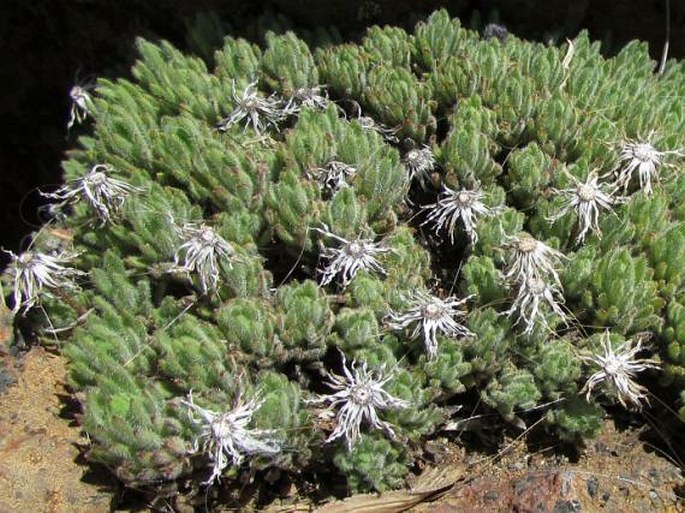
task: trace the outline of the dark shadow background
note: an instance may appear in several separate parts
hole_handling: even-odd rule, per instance
[[[248,21],[269,12],[286,14],[298,28],[337,25],[345,37],[355,37],[371,24],[396,24],[411,29],[416,20],[443,6],[466,25],[477,28],[496,20],[520,37],[553,42],[572,37],[583,28],[588,28],[592,38],[603,41],[603,49],[610,55],[631,39],[648,40],[653,58],[659,60],[666,35],[666,0],[260,0],[1,0],[0,5],[0,124],[5,130],[0,142],[0,246],[16,252],[26,247],[27,235],[41,224],[37,211],[41,200],[36,187],[59,183],[61,175],[60,162],[83,128],[75,127],[70,135],[66,130],[69,109],[68,92],[78,76],[126,76],[136,57],[132,42],[135,36],[161,37],[184,49],[190,49],[186,40],[187,24],[199,11],[216,10],[232,27],[245,27]],[[669,56],[681,58],[685,55],[685,0],[671,0],[671,47]],[[6,262],[6,255],[0,254],[0,269]]]

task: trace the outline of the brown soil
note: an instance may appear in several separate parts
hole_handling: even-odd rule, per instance
[[[463,478],[436,502],[419,506],[414,511],[425,513],[444,513],[455,511],[486,513],[495,511],[568,513],[591,512],[685,512],[685,502],[677,495],[684,482],[679,467],[639,439],[642,431],[635,429],[617,430],[612,422],[606,421],[601,436],[590,442],[584,454],[575,463],[550,451],[530,452],[523,443],[512,441],[503,455],[485,460],[477,456],[455,455],[464,467]]]
[[[35,347],[22,358],[22,369],[17,372],[16,382],[0,398],[0,513],[26,512],[37,513],[102,513],[110,510],[115,484],[112,479],[108,490],[106,472],[100,472],[99,484],[88,484],[93,477],[93,469],[81,462],[79,447],[86,443],[79,430],[65,415],[67,394],[64,388],[65,376],[64,358]]]
[[[423,513],[444,513],[455,511],[479,513],[500,511],[565,513],[601,511],[610,513],[614,512],[685,511],[685,504],[676,493],[685,486],[679,466],[641,440],[641,429],[618,430],[607,421],[603,434],[591,443],[576,464],[549,450],[532,451],[514,439],[496,458],[466,453],[447,439],[433,441],[431,449],[440,463],[434,482],[424,480],[411,491],[360,497],[354,501],[329,504],[324,510],[328,512],[391,512],[405,510],[412,505],[423,502],[411,510]],[[70,412],[65,382],[64,358],[41,349],[33,349],[21,359],[21,369],[16,371],[16,382],[0,398],[0,513],[22,512],[69,513],[104,513],[112,510],[118,488],[106,469],[89,466],[81,456],[83,447],[87,444]],[[311,511],[312,507],[306,500],[293,499],[272,507],[271,511]]]

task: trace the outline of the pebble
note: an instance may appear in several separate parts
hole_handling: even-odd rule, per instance
[[[565,501],[560,501],[554,504],[553,513],[582,513],[582,508],[579,502],[575,500],[569,500]]]
[[[587,492],[590,497],[590,498],[594,498],[598,490],[598,483],[596,479],[596,478],[592,477],[586,481]]]

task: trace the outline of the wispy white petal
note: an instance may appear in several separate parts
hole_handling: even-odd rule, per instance
[[[508,280],[519,284],[534,278],[543,280],[549,277],[557,287],[561,289],[561,283],[556,268],[561,261],[568,258],[562,253],[550,247],[525,232],[517,237],[510,237],[505,246],[510,250],[511,254],[504,276]]]
[[[347,186],[347,179],[353,176],[357,171],[357,169],[350,165],[340,161],[332,160],[324,168],[319,168],[315,171],[316,177],[323,189],[331,192],[335,192],[343,187]]]
[[[595,387],[603,384],[606,393],[618,399],[622,406],[641,409],[644,403],[648,403],[647,389],[633,380],[639,372],[649,369],[659,369],[659,364],[658,360],[636,358],[637,353],[642,350],[641,341],[636,344],[631,340],[626,340],[614,348],[611,342],[610,333],[607,329],[603,335],[601,341],[603,354],[581,355],[581,360],[591,367],[599,369],[589,377],[580,393],[585,395],[588,402]]]
[[[186,223],[176,229],[177,233],[182,242],[175,254],[174,261],[177,267],[171,270],[175,272],[180,271],[195,275],[199,280],[201,289],[204,294],[217,290],[220,274],[220,263],[224,262],[230,269],[232,262],[236,256],[233,246],[216,232],[213,228],[202,223]]]
[[[477,240],[476,226],[478,217],[489,217],[494,215],[494,210],[483,204],[484,193],[479,190],[473,190],[463,189],[456,191],[444,186],[437,203],[426,205],[421,208],[429,213],[422,225],[434,224],[438,230],[443,229],[449,233],[451,243],[453,243],[457,224],[459,221],[474,244]]]
[[[376,122],[373,118],[366,116],[359,116],[358,121],[363,130],[375,132],[381,135],[388,142],[397,144],[400,140],[395,136],[400,129],[397,127],[391,128]]]
[[[55,208],[59,209],[84,199],[95,211],[103,224],[110,222],[122,208],[126,199],[130,194],[143,192],[141,188],[133,186],[128,183],[108,176],[113,170],[110,166],[103,164],[98,164],[93,166],[85,176],[67,183],[53,193],[41,193],[45,197],[58,200],[59,204]]]
[[[626,192],[634,175],[635,171],[637,171],[640,187],[646,194],[652,194],[652,183],[659,183],[659,172],[664,163],[666,156],[670,154],[681,155],[680,151],[659,151],[649,142],[626,140],[621,146],[621,152],[618,161],[616,173],[616,183],[617,187],[622,188]]]
[[[435,167],[435,159],[432,151],[429,147],[424,145],[422,148],[413,149],[407,152],[403,160],[404,165],[407,170],[408,174],[410,180],[417,180],[423,189],[425,190],[431,181],[431,174]]]
[[[274,95],[265,98],[258,94],[257,85],[257,80],[248,85],[244,91],[239,95],[235,90],[235,84],[233,85],[232,96],[236,106],[232,112],[217,124],[217,129],[221,131],[229,130],[231,126],[244,121],[244,129],[250,126],[259,134],[265,132],[270,126],[278,129],[278,123],[283,120],[286,115],[283,108],[282,102]]]
[[[2,250],[11,256],[11,261],[8,271],[13,280],[13,312],[26,311],[39,302],[42,293],[48,293],[52,290],[60,290],[64,292],[78,290],[74,279],[86,273],[65,265],[71,262],[77,255],[71,253],[63,252],[53,256],[29,251],[17,255],[10,251]]]
[[[67,129],[70,129],[76,123],[82,124],[88,117],[92,115],[93,105],[92,97],[90,93],[95,87],[95,83],[81,83],[73,86],[69,92],[69,97],[71,102],[70,115],[67,125]]]
[[[234,408],[226,412],[221,413],[206,409],[196,405],[190,392],[187,400],[180,401],[189,408],[188,414],[193,422],[201,426],[201,432],[195,443],[196,451],[202,441],[202,451],[208,454],[213,464],[212,475],[202,484],[210,484],[219,479],[224,469],[228,467],[230,457],[230,463],[238,467],[246,456],[255,455],[273,455],[281,452],[281,442],[274,437],[274,431],[249,429],[248,426],[254,414],[260,407],[263,401],[253,399],[246,401],[239,397]]]
[[[438,345],[437,334],[441,333],[454,338],[475,336],[471,331],[454,318],[465,317],[465,312],[460,309],[473,295],[460,300],[453,297],[442,299],[418,290],[409,299],[410,306],[402,312],[392,312],[389,317],[389,327],[394,330],[401,330],[415,324],[411,337],[416,338],[422,333],[425,347],[429,358],[436,358]]]
[[[308,88],[308,87],[297,89],[288,100],[283,110],[289,115],[295,115],[304,107],[320,110],[326,109],[330,102],[326,89],[322,86],[313,86],[315,87]]]
[[[524,335],[529,335],[538,323],[548,327],[546,316],[549,311],[554,312],[564,322],[566,322],[566,317],[561,307],[564,302],[561,292],[555,287],[547,283],[541,278],[533,277],[519,284],[516,298],[514,300],[510,309],[505,312],[506,315],[517,315],[516,322],[525,325]]]
[[[334,234],[326,229],[315,229],[325,236],[333,239],[339,243],[340,247],[336,248],[330,247],[325,247],[322,253],[322,257],[327,260],[327,264],[321,271],[321,285],[327,285],[340,275],[342,287],[346,287],[358,272],[363,269],[382,274],[386,274],[377,257],[392,250],[370,239],[357,238],[353,240],[349,240]]]
[[[366,421],[372,429],[381,429],[393,438],[395,433],[390,423],[380,420],[377,410],[398,409],[405,409],[411,405],[408,401],[394,397],[382,387],[394,377],[393,371],[386,373],[383,368],[375,371],[369,370],[365,361],[359,366],[354,360],[349,370],[347,366],[344,354],[342,360],[344,376],[326,372],[327,384],[336,392],[326,395],[322,395],[315,399],[308,401],[313,404],[328,404],[328,409],[325,414],[332,414],[334,409],[339,408],[335,414],[336,425],[333,431],[328,437],[326,443],[342,437],[346,439],[347,449],[351,450],[359,436],[362,422]]]
[[[605,192],[599,183],[597,173],[591,172],[584,183],[570,175],[577,187],[556,191],[565,196],[565,201],[558,213],[549,218],[550,222],[554,222],[571,211],[576,211],[579,229],[576,239],[578,243],[583,242],[587,234],[591,231],[601,237],[601,231],[599,227],[599,215],[601,210],[612,211],[613,206],[622,202],[622,198],[614,197],[612,191]]]

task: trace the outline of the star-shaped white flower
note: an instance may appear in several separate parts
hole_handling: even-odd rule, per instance
[[[665,157],[670,154],[681,155],[679,151],[659,151],[648,142],[642,142],[627,140],[622,144],[618,164],[616,183],[617,187],[622,187],[625,193],[628,188],[634,173],[637,170],[640,187],[646,194],[652,194],[652,182],[659,182],[659,170],[663,163]]]
[[[549,222],[554,222],[562,217],[572,210],[576,212],[578,218],[579,232],[576,239],[578,243],[582,243],[589,230],[601,237],[601,231],[599,227],[599,214],[602,209],[612,211],[613,206],[622,202],[622,199],[612,196],[612,192],[604,192],[598,181],[597,173],[591,172],[584,184],[570,174],[577,187],[557,191],[564,195],[566,199],[559,212],[549,218]]]
[[[229,130],[231,126],[245,120],[244,129],[252,125],[255,131],[260,134],[267,130],[270,125],[278,129],[278,122],[285,118],[285,113],[282,107],[281,101],[274,95],[264,98],[258,94],[257,85],[257,80],[249,84],[241,94],[237,94],[234,87],[232,92],[232,96],[236,106],[231,113],[217,124],[217,129],[221,131]]]
[[[202,223],[186,223],[176,229],[178,236],[183,242],[174,255],[174,262],[177,267],[171,270],[175,272],[180,271],[196,275],[200,282],[200,286],[204,294],[217,289],[220,272],[220,263],[225,262],[231,268],[232,261],[236,255],[233,246],[216,232],[213,228]]]
[[[93,108],[93,101],[90,93],[95,87],[95,83],[83,83],[75,85],[69,90],[69,97],[71,102],[70,115],[67,127],[68,131],[75,123],[81,124],[86,120],[88,116],[92,114]]]
[[[429,359],[436,358],[438,345],[437,336],[438,332],[454,338],[475,336],[471,331],[455,319],[455,317],[464,317],[466,313],[459,308],[474,296],[469,296],[460,300],[454,297],[443,299],[421,291],[416,291],[410,299],[410,306],[402,313],[394,312],[390,313],[389,325],[392,330],[402,330],[415,323],[415,326],[411,336],[416,339],[422,331],[425,346]]]
[[[564,302],[560,292],[557,288],[548,284],[542,279],[537,277],[533,277],[519,284],[517,295],[509,310],[504,313],[508,315],[518,314],[516,322],[522,322],[526,327],[523,333],[528,336],[533,330],[536,324],[540,321],[544,326],[548,327],[545,317],[546,313],[543,307],[546,304],[549,309],[561,318],[563,322],[566,322],[566,317],[560,305]]]
[[[379,134],[388,142],[397,144],[399,140],[396,135],[399,130],[399,127],[391,128],[377,122],[372,118],[368,116],[359,116],[357,119],[362,129],[368,132],[375,132]]]
[[[298,114],[303,107],[307,107],[318,110],[324,110],[330,103],[327,92],[323,86],[298,88],[288,100],[283,110],[289,115]]]
[[[459,220],[473,243],[477,242],[478,237],[475,230],[478,217],[491,217],[495,211],[483,203],[484,193],[479,190],[462,189],[458,191],[453,190],[444,185],[437,203],[426,205],[421,208],[429,213],[422,225],[432,223],[436,225],[437,229],[446,229],[449,234],[451,243],[454,243],[455,228]]]
[[[38,303],[41,295],[46,289],[66,291],[79,290],[73,279],[86,274],[84,272],[65,265],[75,258],[76,254],[63,252],[54,256],[30,251],[17,255],[11,251],[3,250],[5,253],[9,254],[12,260],[7,271],[13,279],[13,297],[14,303],[12,311],[16,314],[20,311],[25,312]]]
[[[404,165],[407,170],[410,180],[417,180],[423,189],[427,190],[427,185],[431,180],[431,173],[435,167],[435,159],[432,150],[425,144],[422,148],[418,148],[408,151],[403,160]]]
[[[335,192],[343,187],[347,186],[347,178],[353,176],[357,171],[357,169],[350,165],[340,161],[332,160],[325,167],[316,169],[315,174],[320,184],[323,189],[331,192]]]
[[[332,238],[340,243],[340,248],[325,247],[322,252],[322,256],[329,262],[321,271],[321,285],[329,285],[339,274],[342,278],[341,283],[343,288],[347,286],[358,272],[363,269],[382,274],[386,273],[376,256],[389,252],[391,248],[383,247],[382,243],[377,243],[370,239],[357,238],[353,240],[348,240],[329,231],[325,229],[315,229],[327,237]]]
[[[194,452],[198,451],[202,440],[202,451],[208,454],[213,464],[212,475],[202,484],[211,484],[220,478],[222,472],[229,464],[229,457],[231,465],[240,466],[245,456],[256,455],[273,455],[281,452],[281,442],[274,437],[273,431],[251,429],[247,427],[255,413],[263,402],[253,399],[245,402],[239,397],[234,408],[226,412],[221,413],[200,407],[193,402],[192,391],[188,395],[188,401],[180,401],[189,408],[188,412],[189,416],[194,423],[201,425],[201,432],[194,444]]]
[[[141,188],[133,186],[128,183],[108,176],[113,170],[110,166],[103,164],[98,164],[93,166],[85,176],[67,183],[53,193],[41,193],[45,197],[58,200],[60,203],[55,207],[59,209],[84,199],[94,209],[103,224],[111,221],[122,208],[126,199],[130,194],[143,192]]]
[[[658,369],[660,364],[657,360],[636,358],[636,354],[643,350],[639,340],[635,346],[633,340],[626,340],[614,348],[611,342],[610,333],[607,329],[601,338],[602,354],[597,355],[593,354],[580,356],[582,361],[592,367],[599,369],[591,375],[580,392],[589,401],[594,388],[600,384],[604,384],[606,392],[617,399],[623,407],[632,407],[640,410],[644,403],[648,403],[647,389],[633,380],[639,372],[649,369]]]
[[[517,237],[510,238],[506,245],[510,249],[512,254],[504,275],[507,280],[521,284],[533,278],[544,279],[550,276],[557,288],[561,288],[560,278],[555,268],[561,261],[568,258],[562,253],[550,247],[525,232]]]
[[[347,368],[346,360],[343,353],[342,361],[344,376],[326,372],[326,384],[336,391],[332,394],[320,396],[316,399],[307,401],[313,404],[328,404],[328,409],[323,415],[333,416],[333,409],[340,407],[335,416],[336,426],[325,442],[330,442],[341,437],[345,437],[348,450],[351,450],[359,436],[362,421],[366,420],[371,428],[382,430],[392,437],[396,435],[390,423],[380,420],[377,410],[398,409],[404,409],[410,406],[409,402],[393,396],[383,388],[394,376],[392,371],[386,374],[384,368],[375,371],[369,370],[366,361],[359,366],[354,360],[351,365],[351,370]]]

